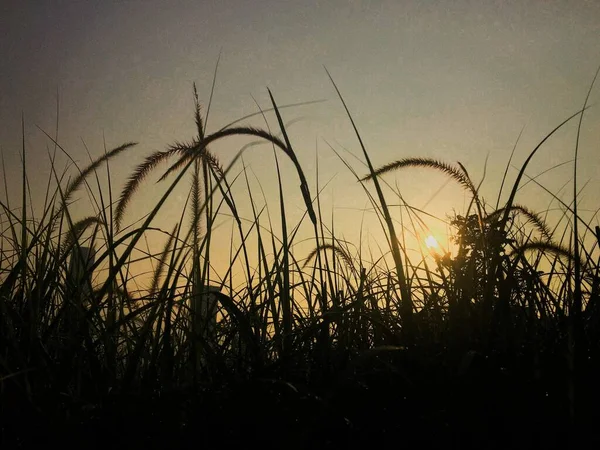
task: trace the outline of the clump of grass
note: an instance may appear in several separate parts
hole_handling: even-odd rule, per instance
[[[280,107],[269,91],[278,129],[240,126],[235,122],[211,133],[206,130],[210,103],[204,116],[194,87],[195,138],[149,155],[134,169],[118,196],[113,195],[110,164],[135,146],[131,142],[106,152],[82,169],[72,161],[76,174],[58,173],[51,154],[51,175],[40,219],[28,215],[26,149],[23,144],[22,202],[19,212],[3,201],[0,269],[0,356],[3,424],[9,444],[23,436],[7,431],[21,422],[48,426],[43,431],[86,433],[93,422],[116,428],[103,437],[127,447],[164,432],[163,439],[192,438],[192,425],[225,437],[229,432],[244,440],[268,432],[277,446],[285,436],[298,436],[298,448],[317,442],[371,445],[378,434],[387,433],[409,445],[413,439],[406,430],[439,431],[439,440],[471,438],[475,445],[486,445],[489,434],[501,429],[506,444],[516,442],[519,433],[535,436],[530,428],[541,427],[549,433],[570,418],[574,440],[588,419],[584,411],[597,395],[593,376],[597,375],[600,282],[597,249],[600,233],[578,215],[576,205],[561,204],[572,217],[571,225],[550,227],[541,215],[514,201],[528,163],[552,134],[571,119],[582,116],[585,106],[543,138],[520,169],[504,206],[487,206],[464,166],[419,156],[409,157],[375,168],[339,89],[333,84],[356,133],[368,173],[362,177],[340,156],[362,185],[386,233],[388,246],[379,256],[341,240],[323,219],[317,185],[314,197],[290,141]],[[398,192],[403,216],[399,235],[384,191],[386,175],[417,166],[444,173],[464,187],[472,198],[468,209],[450,218],[457,251],[433,256],[409,257],[406,235],[420,233],[425,212],[412,208]],[[293,162],[306,212],[296,225],[289,222],[280,171],[277,165],[280,229],[275,230],[269,205],[261,208],[250,186],[248,168],[233,172],[248,143],[226,167],[208,147],[230,136],[246,136],[272,145],[276,159],[280,153]],[[167,187],[149,213],[131,225],[125,226],[127,207],[146,178],[164,163],[169,164],[159,179]],[[152,226],[160,210],[186,175],[191,177],[188,199],[169,233]],[[226,249],[215,248],[215,223],[225,215],[233,216],[229,264],[224,273],[216,273],[211,264],[214,253],[226,254]],[[146,289],[135,289],[139,276],[131,273],[134,258],[153,266]],[[77,220],[71,201],[85,187],[93,213]],[[293,251],[304,222],[310,229],[313,250],[299,256]],[[158,231],[165,243],[155,254],[141,244]],[[238,206],[241,201],[248,202],[253,216],[241,218]],[[575,228],[579,223],[592,232],[590,241]],[[55,138],[47,134],[56,151],[65,152]],[[235,193],[240,182],[245,182],[244,199]],[[258,431],[260,419],[268,421],[267,431]],[[83,261],[86,249],[93,250],[93,258]],[[239,267],[242,282],[232,276]],[[9,418],[7,411],[23,411]]]

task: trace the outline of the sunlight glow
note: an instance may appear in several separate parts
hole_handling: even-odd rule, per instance
[[[440,247],[437,240],[436,239],[433,235],[430,235],[426,237],[425,241],[425,245],[426,245],[428,249],[433,250],[438,250]]]

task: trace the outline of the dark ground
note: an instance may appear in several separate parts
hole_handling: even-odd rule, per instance
[[[285,382],[268,375],[224,383],[204,389],[177,389],[152,395],[116,394],[99,399],[95,403],[77,402],[54,393],[40,394],[34,400],[36,407],[8,391],[4,392],[2,416],[3,448],[37,448],[51,444],[61,448],[98,449],[108,448],[133,450],[154,448],[219,449],[255,446],[262,449],[308,449],[333,448],[356,449],[382,447],[427,449],[438,447],[467,449],[558,448],[600,448],[600,433],[596,431],[596,408],[598,397],[593,367],[588,367],[578,382],[578,422],[572,426],[569,415],[568,380],[565,370],[553,369],[564,365],[551,365],[538,377],[525,375],[530,372],[514,362],[508,369],[498,359],[470,353],[464,357],[458,370],[435,360],[414,362],[407,358],[376,358],[318,382],[295,379]]]

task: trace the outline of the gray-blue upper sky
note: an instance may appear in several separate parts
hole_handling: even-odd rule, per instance
[[[356,232],[359,216],[344,207],[365,207],[366,197],[324,140],[343,153],[342,146],[357,154],[360,149],[322,65],[327,66],[346,99],[376,165],[409,156],[430,156],[464,163],[477,181],[482,176],[485,158],[489,155],[487,177],[481,192],[494,204],[502,172],[520,130],[526,126],[514,160],[518,164],[546,133],[581,106],[600,59],[600,2],[596,1],[257,1],[48,1],[4,0],[0,9],[0,141],[12,185],[19,179],[20,117],[24,111],[30,170],[44,175],[30,180],[43,191],[49,168],[45,141],[35,124],[54,134],[56,90],[60,97],[59,142],[83,165],[86,161],[85,142],[94,158],[103,152],[103,134],[109,148],[130,140],[141,143],[137,149],[113,165],[113,175],[119,188],[129,170],[147,154],[177,140],[193,138],[192,81],[197,82],[201,100],[207,103],[215,64],[222,48],[216,90],[208,124],[209,132],[257,109],[254,97],[262,107],[269,107],[267,86],[280,104],[323,99],[324,103],[285,110],[284,120],[303,119],[290,127],[291,138],[314,191],[317,156],[321,185],[336,176],[323,197],[340,209],[335,213]],[[581,183],[592,180],[584,192],[591,209],[597,205],[600,130],[598,109],[591,109],[584,122],[581,152]],[[386,178],[397,183],[407,201],[421,208],[446,179],[421,171],[405,171]],[[572,158],[576,122],[543,147],[531,166],[532,175]],[[265,146],[249,150],[245,157],[269,195],[276,182],[272,150]],[[449,186],[431,205],[437,215],[463,206],[460,189]],[[287,193],[293,213],[301,213],[302,206],[292,165],[283,161]],[[540,189],[529,185],[519,200],[538,209],[546,207],[551,199]],[[571,166],[565,166],[539,179],[556,192],[571,178]],[[226,164],[245,141],[233,140],[218,147],[219,155]],[[134,206],[144,213],[148,209],[155,178],[151,178]],[[264,127],[263,119],[250,122]],[[365,170],[353,161],[361,174]]]

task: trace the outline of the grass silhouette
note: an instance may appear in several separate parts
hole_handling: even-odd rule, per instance
[[[375,169],[343,97],[331,79],[358,138],[369,173],[361,177],[340,157],[362,186],[380,220],[388,245],[379,257],[365,259],[362,249],[338,238],[323,220],[318,185],[313,196],[287,134],[280,107],[269,92],[279,131],[237,125],[237,121],[213,133],[206,133],[206,121],[194,86],[196,138],[150,155],[134,169],[115,203],[109,164],[136,144],[128,143],[107,152],[84,168],[77,167],[74,179],[57,172],[53,157],[63,149],[52,135],[51,177],[40,217],[29,215],[25,143],[22,150],[22,204],[16,209],[2,201],[0,280],[0,380],[3,448],[24,448],[41,442],[89,448],[143,448],[167,445],[189,448],[226,448],[248,442],[266,448],[363,448],[391,443],[408,447],[442,445],[462,448],[561,447],[595,439],[593,413],[598,397],[600,322],[599,230],[578,216],[576,187],[572,205],[561,204],[570,221],[566,226],[549,225],[541,215],[514,201],[528,164],[552,134],[569,121],[582,118],[589,102],[545,136],[524,161],[505,204],[486,205],[464,166],[424,157],[404,158]],[[384,190],[388,172],[424,167],[448,176],[466,189],[471,201],[466,213],[452,216],[456,252],[409,258],[404,230],[399,235]],[[243,136],[269,143],[293,162],[306,210],[299,223],[290,224],[278,165],[280,230],[275,229],[268,210],[258,208],[245,167],[234,177],[231,170],[252,143],[243,148],[226,168],[209,149],[210,144],[230,136]],[[142,257],[153,267],[148,290],[135,294],[129,265],[147,235],[157,231],[151,224],[185,174],[192,176],[186,205],[158,253]],[[150,212],[134,225],[124,226],[125,211],[146,177],[164,162],[171,163],[159,180],[169,186]],[[230,249],[228,270],[218,278],[210,266],[215,219],[224,211],[231,215],[240,246]],[[246,183],[252,214],[250,220],[240,217],[232,186],[240,179]],[[71,201],[85,187],[95,213],[74,222]],[[303,221],[312,228],[312,251],[303,256],[292,249]],[[402,227],[416,232],[422,213],[406,205]],[[244,284],[233,285],[233,265],[242,265]],[[101,189],[102,167],[106,167],[108,195]]]

